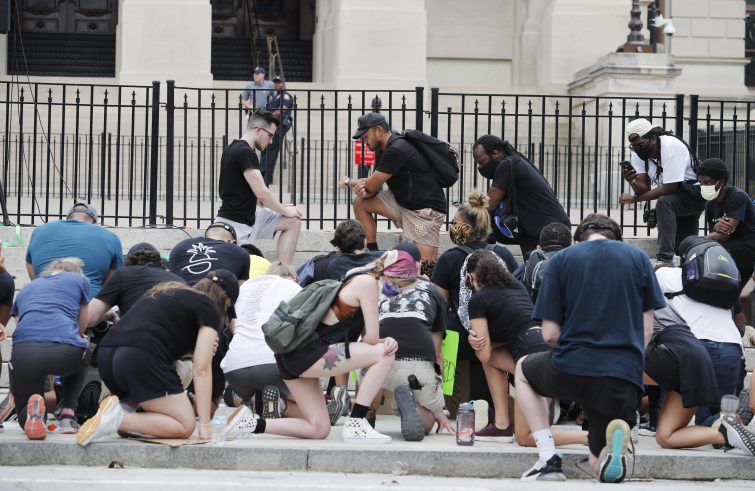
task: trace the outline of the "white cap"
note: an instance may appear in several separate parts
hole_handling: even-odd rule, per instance
[[[627,139],[630,139],[632,135],[636,134],[641,137],[644,136],[654,128],[658,126],[652,124],[648,119],[639,118],[632,121],[627,124],[625,132]]]

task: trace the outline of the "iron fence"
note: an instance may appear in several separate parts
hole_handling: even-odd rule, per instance
[[[637,209],[618,206],[618,194],[629,189],[620,176],[619,162],[629,156],[623,132],[628,121],[643,116],[685,138],[701,158],[715,156],[724,159],[732,168],[731,183],[753,194],[753,159],[755,144],[750,100],[706,100],[695,95],[667,97],[590,97],[559,95],[453,93],[419,87],[412,90],[291,90],[293,125],[285,138],[271,187],[281,201],[297,204],[305,213],[305,228],[334,228],[338,221],[352,217],[350,193],[336,186],[339,176],[366,176],[372,168],[354,163],[365,159],[365,148],[351,138],[358,116],[369,110],[374,96],[383,101],[381,109],[394,129],[416,128],[448,141],[460,151],[461,171],[459,182],[447,191],[447,202],[463,201],[472,189],[485,189],[489,184],[477,174],[471,151],[473,142],[483,134],[495,134],[509,141],[543,173],[574,222],[593,211],[616,217],[629,234],[648,235]],[[6,122],[0,137],[3,153],[2,194],[9,215],[4,222],[31,224],[62,217],[75,198],[95,203],[107,225],[126,226],[157,225],[203,227],[211,222],[220,204],[217,189],[220,160],[224,148],[243,133],[247,115],[238,89],[177,87],[170,81],[144,86],[88,85],[4,82],[0,86],[0,122]]]

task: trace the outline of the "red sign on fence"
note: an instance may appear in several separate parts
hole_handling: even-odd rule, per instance
[[[356,140],[354,147],[354,165],[375,165],[375,153],[363,144],[362,140]]]

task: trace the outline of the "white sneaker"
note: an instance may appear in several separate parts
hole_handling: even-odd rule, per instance
[[[79,445],[85,446],[97,439],[117,434],[118,429],[123,419],[124,413],[119,402],[118,397],[113,395],[104,399],[99,406],[98,412],[91,418],[82,425],[77,434],[76,440]]]
[[[243,405],[235,410],[229,417],[224,430],[225,440],[231,440],[239,438],[248,438],[253,435],[256,428],[259,417],[254,414],[247,406]]]
[[[342,431],[342,441],[345,443],[359,443],[386,444],[391,442],[391,437],[380,433],[373,429],[365,418],[350,418],[347,419]]]

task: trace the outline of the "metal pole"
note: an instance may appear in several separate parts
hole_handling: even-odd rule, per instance
[[[175,80],[167,80],[166,107],[166,172],[165,185],[166,207],[166,213],[165,220],[167,225],[173,225],[173,209],[174,175],[174,100]]]
[[[431,88],[431,97],[430,120],[430,135],[436,138],[438,137],[438,117],[439,95],[439,88]]]
[[[416,97],[416,119],[415,128],[420,131],[423,131],[423,124],[424,120],[423,116],[424,110],[423,106],[424,104],[424,87],[415,87]]]
[[[684,130],[684,94],[676,94],[676,100],[675,133],[679,138],[683,138]]]
[[[152,111],[151,134],[150,161],[149,206],[148,224],[153,226],[156,225],[157,213],[157,197],[158,192],[157,187],[158,181],[159,159],[159,115],[160,93],[160,81],[153,81],[152,86]]]

